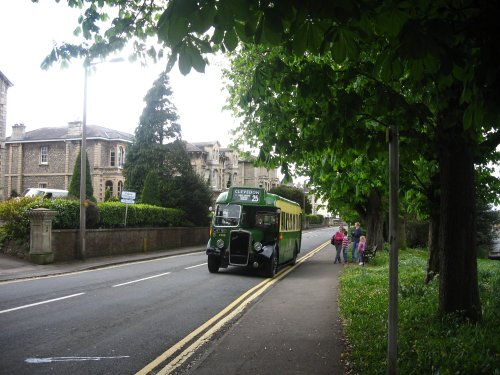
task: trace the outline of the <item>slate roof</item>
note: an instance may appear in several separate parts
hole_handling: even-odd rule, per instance
[[[76,136],[74,135],[68,136],[68,127],[46,127],[26,132],[22,140],[15,140],[11,141],[11,137],[7,137],[6,142],[18,143],[23,142],[38,142],[55,141],[77,139],[81,139],[81,136]],[[110,141],[113,140],[119,140],[131,143],[135,137],[131,134],[95,125],[86,125],[86,139],[102,139]]]
[[[0,71],[0,79],[2,79],[6,84],[6,85],[10,87],[13,86],[12,82],[10,82],[4,74]]]
[[[219,144],[220,147],[220,143],[217,141],[210,141],[208,142],[193,142],[192,144],[198,147],[199,146],[203,147],[206,146],[212,146],[216,144]]]
[[[200,153],[206,152],[195,145],[191,143],[187,142],[185,142],[186,147],[186,151],[189,152],[202,152]]]

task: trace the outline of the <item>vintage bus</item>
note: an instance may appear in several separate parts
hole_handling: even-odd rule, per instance
[[[210,230],[210,238],[207,245],[208,267],[210,273],[217,273],[220,267],[237,266],[263,270],[266,277],[274,277],[279,265],[295,262],[301,248],[302,224],[302,211],[299,204],[274,194],[267,193],[263,188],[231,187],[228,191],[220,194],[217,200],[214,214]]]

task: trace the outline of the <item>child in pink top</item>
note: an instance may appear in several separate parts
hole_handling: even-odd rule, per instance
[[[342,252],[344,261],[344,265],[347,264],[347,251],[349,244],[349,238],[347,234],[347,230],[344,229],[344,237],[342,241]]]
[[[364,253],[366,246],[366,237],[364,236],[360,236],[360,241],[358,245],[358,251],[359,265],[364,265]]]

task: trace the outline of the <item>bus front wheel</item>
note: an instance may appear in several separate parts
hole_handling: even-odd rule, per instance
[[[297,260],[298,252],[297,246],[296,245],[294,249],[294,253],[291,263],[293,265],[295,265]]]
[[[265,267],[265,276],[269,278],[273,278],[275,275],[277,271],[278,265],[278,256],[276,248],[273,252],[273,254],[266,264]]]
[[[217,273],[220,267],[221,263],[220,258],[214,255],[208,255],[208,269],[210,273]]]

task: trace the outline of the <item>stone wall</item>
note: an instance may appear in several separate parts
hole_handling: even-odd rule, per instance
[[[112,229],[88,229],[86,232],[86,258],[115,255],[128,254],[142,252],[151,252],[184,247],[197,246],[204,250],[209,237],[209,228],[204,227],[186,228],[170,227],[172,228],[134,228]],[[54,254],[54,261],[56,262],[72,260],[76,258],[76,251],[78,244],[78,230],[52,230],[52,250]]]

